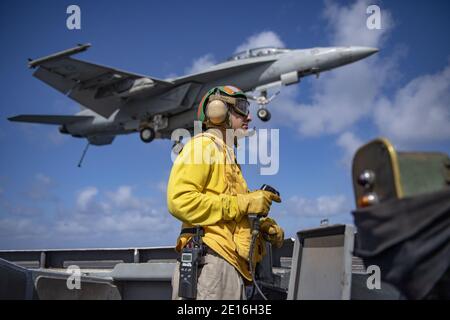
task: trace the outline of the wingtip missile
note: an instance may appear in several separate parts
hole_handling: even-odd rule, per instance
[[[45,62],[58,59],[76,54],[87,50],[92,45],[89,43],[85,44],[78,44],[77,47],[72,48],[62,51],[56,53],[51,55],[40,58],[33,60],[27,59],[29,60],[28,65],[29,68],[35,68]]]

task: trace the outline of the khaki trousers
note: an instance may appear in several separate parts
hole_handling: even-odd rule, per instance
[[[197,287],[197,300],[246,300],[244,282],[239,272],[230,264],[225,260],[216,254],[207,253],[204,257],[204,263],[199,267],[198,274],[199,272]],[[178,261],[172,279],[172,300],[180,300],[182,299],[178,296],[179,280],[179,263]]]

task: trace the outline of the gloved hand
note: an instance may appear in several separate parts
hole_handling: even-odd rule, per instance
[[[273,200],[274,201],[280,203],[282,199],[277,195],[271,192],[266,191],[262,190],[258,190],[245,194],[237,194],[237,201],[239,212],[241,216],[247,214],[256,214],[266,216],[270,209]]]
[[[264,217],[260,219],[260,231],[262,235],[265,240],[270,242],[270,243],[278,248],[282,246],[284,239],[284,232],[282,228],[278,225],[274,219],[268,217]]]

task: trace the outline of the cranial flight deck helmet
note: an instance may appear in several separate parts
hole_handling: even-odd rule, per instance
[[[249,103],[246,96],[242,90],[233,86],[219,86],[211,89],[206,93],[199,104],[197,116],[198,120],[204,123],[208,126],[221,126],[225,125],[229,128],[231,126],[229,116],[229,107],[231,106],[235,112],[243,116],[247,117],[249,113]]]

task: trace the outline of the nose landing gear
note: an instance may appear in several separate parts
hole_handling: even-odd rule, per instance
[[[145,143],[149,143],[153,141],[155,137],[155,130],[149,127],[145,127],[140,130],[140,139]]]
[[[281,92],[279,91],[274,94],[269,98],[267,98],[267,90],[266,92],[265,90],[260,92],[260,96],[248,96],[248,98],[254,100],[259,106],[257,113],[258,118],[262,121],[265,122],[269,121],[271,118],[271,114],[267,108],[265,107]]]
[[[266,122],[270,120],[271,118],[271,114],[266,108],[262,107],[259,110],[258,108],[257,115],[258,117],[261,121]]]

